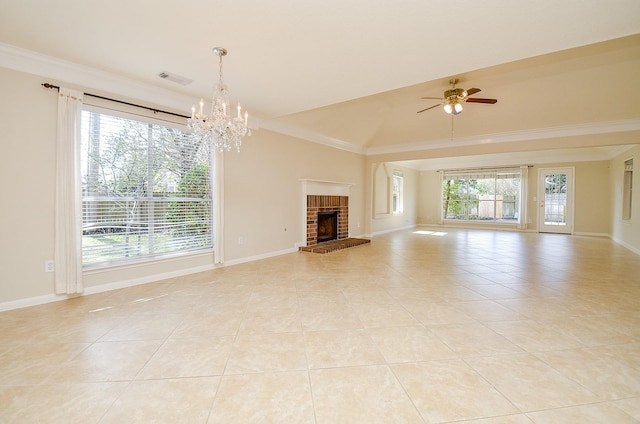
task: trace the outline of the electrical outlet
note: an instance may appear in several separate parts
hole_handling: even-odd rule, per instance
[[[245,240],[243,236],[240,236],[238,239],[238,243],[239,245],[243,245],[245,242]]]
[[[46,260],[45,263],[45,272],[49,273],[54,272],[55,269],[54,260]]]

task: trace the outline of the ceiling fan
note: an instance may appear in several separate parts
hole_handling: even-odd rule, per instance
[[[456,85],[459,81],[458,79],[451,79],[449,82],[452,87],[444,92],[443,97],[422,97],[422,99],[434,99],[443,100],[439,103],[417,112],[420,113],[432,109],[441,105],[444,105],[444,111],[448,114],[458,115],[463,111],[462,103],[480,103],[493,104],[497,103],[497,99],[482,98],[468,97],[481,91],[479,88],[471,88],[467,90],[461,88],[457,88]]]

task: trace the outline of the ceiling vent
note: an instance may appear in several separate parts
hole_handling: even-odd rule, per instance
[[[163,71],[157,75],[159,76],[159,77],[185,86],[190,84],[194,81],[193,80],[182,76],[165,71]]]

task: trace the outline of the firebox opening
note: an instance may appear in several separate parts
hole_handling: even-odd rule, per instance
[[[334,211],[330,212],[318,212],[317,223],[317,242],[322,242],[337,239],[338,235],[338,211]]]

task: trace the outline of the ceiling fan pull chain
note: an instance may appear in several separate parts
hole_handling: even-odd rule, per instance
[[[451,118],[451,140],[453,143],[454,127],[454,116],[452,113]]]

